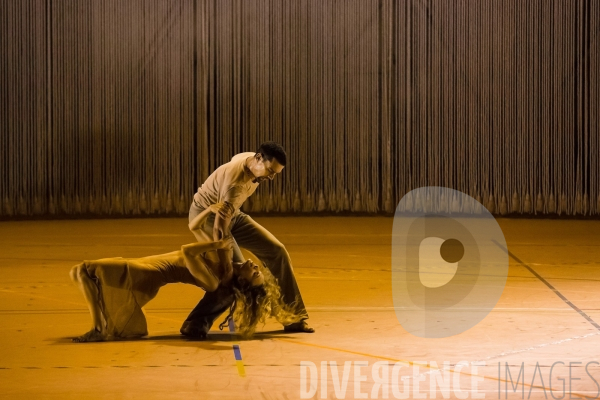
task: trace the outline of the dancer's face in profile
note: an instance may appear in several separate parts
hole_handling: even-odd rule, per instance
[[[261,286],[264,282],[264,276],[260,270],[259,266],[249,259],[242,264],[238,264],[239,266],[237,272],[238,276],[240,277],[250,284],[250,286]]]
[[[251,167],[251,171],[255,178],[254,182],[260,183],[269,180],[273,180],[276,175],[280,173],[284,167],[274,158],[270,161],[263,158],[261,154],[257,153],[255,156],[255,164]]]

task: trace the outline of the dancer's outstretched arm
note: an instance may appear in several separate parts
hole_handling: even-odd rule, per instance
[[[215,219],[213,227],[213,240],[218,241],[229,235],[229,228],[235,209],[232,202],[226,200],[222,203],[220,205],[218,212],[215,212]]]
[[[218,241],[223,240],[229,237],[230,239],[230,232],[229,228],[235,209],[232,203],[228,201],[225,201],[216,213],[213,228],[213,240]],[[233,273],[232,261],[233,255],[233,238],[230,241],[230,245],[227,249],[222,249],[217,252],[219,259],[219,263],[223,270],[222,281],[225,285],[231,280]]]

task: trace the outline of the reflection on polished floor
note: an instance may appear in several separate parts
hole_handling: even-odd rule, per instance
[[[404,330],[396,317],[392,301],[391,268],[391,245],[392,217],[256,217],[288,247],[315,334],[286,334],[277,323],[269,322],[253,340],[238,342],[242,361],[236,365],[232,336],[213,327],[208,341],[190,341],[179,335],[179,326],[203,294],[199,288],[178,284],[165,286],[146,309],[150,335],[143,340],[82,344],[71,343],[70,338],[89,330],[89,315],[81,294],[68,278],[69,268],[81,260],[116,256],[136,257],[172,251],[194,239],[187,229],[185,218],[1,222],[0,227],[0,338],[2,345],[0,361],[0,397],[5,398],[251,399],[358,398],[399,398],[525,398],[595,398],[600,392],[600,221],[498,219],[511,253],[508,282],[495,309],[477,326],[459,335],[443,339],[421,339]]]

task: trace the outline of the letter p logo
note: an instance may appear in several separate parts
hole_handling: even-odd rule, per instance
[[[394,216],[392,246],[392,281],[394,305],[399,322],[409,332],[419,337],[432,338],[448,337],[465,331],[480,322],[495,306],[505,286],[508,270],[508,256],[501,246],[506,247],[505,239],[499,226],[492,215],[477,201],[464,193],[444,187],[423,187],[414,190],[405,195],[398,205]]]

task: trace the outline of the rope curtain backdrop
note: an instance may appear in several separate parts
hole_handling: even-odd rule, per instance
[[[185,213],[189,206],[190,193],[194,192],[196,164],[206,145],[195,138],[206,133],[197,117],[206,107],[201,100],[206,86],[198,74],[206,75],[205,6],[187,1],[149,1],[109,0],[95,1],[20,0],[0,2],[2,51],[2,160],[1,213],[6,216],[52,214],[96,214]]]
[[[0,219],[34,215],[129,215],[186,214],[194,191],[214,169],[240,151],[254,151],[262,141],[275,140],[288,151],[288,166],[274,181],[260,186],[242,209],[253,212],[392,212],[405,193],[422,186],[448,186],[473,196],[495,214],[600,215],[600,2],[591,0],[402,0],[88,0],[10,0],[0,2],[0,167]],[[449,207],[461,208],[447,198]]]

